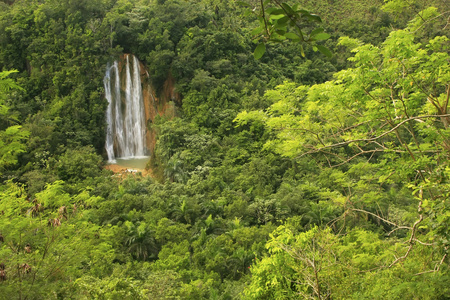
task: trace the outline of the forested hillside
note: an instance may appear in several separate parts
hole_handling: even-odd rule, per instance
[[[0,299],[448,299],[450,292],[450,110],[450,5],[445,0],[388,0],[384,1],[332,0],[301,1],[151,0],[12,0],[0,2]],[[128,53],[139,59],[157,100],[170,101],[171,113],[157,115],[145,124],[154,135],[147,169],[150,175],[116,174],[104,168],[108,161],[104,143],[107,135],[105,74],[107,67]]]

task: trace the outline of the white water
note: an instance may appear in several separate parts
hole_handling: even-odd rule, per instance
[[[136,57],[128,55],[126,58],[125,71],[125,87],[121,89],[119,64],[116,60],[112,66],[108,64],[104,80],[105,96],[108,101],[108,106],[106,114],[107,130],[105,146],[109,162],[116,162],[116,158],[125,158],[142,157],[147,155],[146,142],[146,137],[145,116],[140,75],[140,67],[139,62]]]

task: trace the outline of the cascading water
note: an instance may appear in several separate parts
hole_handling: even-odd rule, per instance
[[[123,158],[142,157],[147,154],[146,143],[146,137],[145,116],[140,75],[140,65],[138,59],[133,56],[127,55],[125,66],[125,80],[124,87],[121,88],[122,83],[120,74],[119,65],[117,61],[107,67],[106,73],[104,78],[105,96],[108,101],[108,106],[106,114],[107,130],[105,148],[110,162],[115,162],[116,158]]]

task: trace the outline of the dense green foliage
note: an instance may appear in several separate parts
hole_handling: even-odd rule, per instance
[[[0,294],[7,299],[424,299],[446,299],[450,293],[449,249],[450,245],[450,110],[450,45],[448,31],[449,6],[444,0],[426,4],[419,1],[303,1],[304,8],[290,1],[288,7],[295,7],[299,19],[319,13],[324,31],[316,29],[317,23],[301,23],[309,38],[296,39],[282,19],[285,13],[273,9],[280,1],[265,1],[261,12],[267,10],[267,24],[235,1],[209,0],[19,0],[0,2]],[[157,133],[157,144],[150,163],[153,178],[136,174],[120,176],[103,169],[106,102],[102,83],[106,65],[123,53],[134,53],[148,69],[154,88],[160,93],[167,78],[174,78],[181,101],[175,103],[176,118],[159,117],[150,125]],[[260,37],[271,41],[255,60]],[[245,1],[252,7],[261,7],[261,1]]]

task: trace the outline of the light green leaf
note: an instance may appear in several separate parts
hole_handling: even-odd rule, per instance
[[[254,29],[253,29],[251,33],[252,37],[253,36],[260,34],[264,31],[264,27],[258,27]]]
[[[264,54],[266,50],[266,47],[264,43],[260,43],[255,49],[254,54],[254,58],[256,59],[260,59]]]
[[[311,35],[311,38],[314,40],[325,40],[331,37],[331,35],[327,33],[323,32],[321,33],[319,33],[315,35]]]
[[[291,32],[287,32],[289,33],[285,33],[284,36],[289,39],[292,40],[296,41],[300,41],[300,37],[296,34]]]

